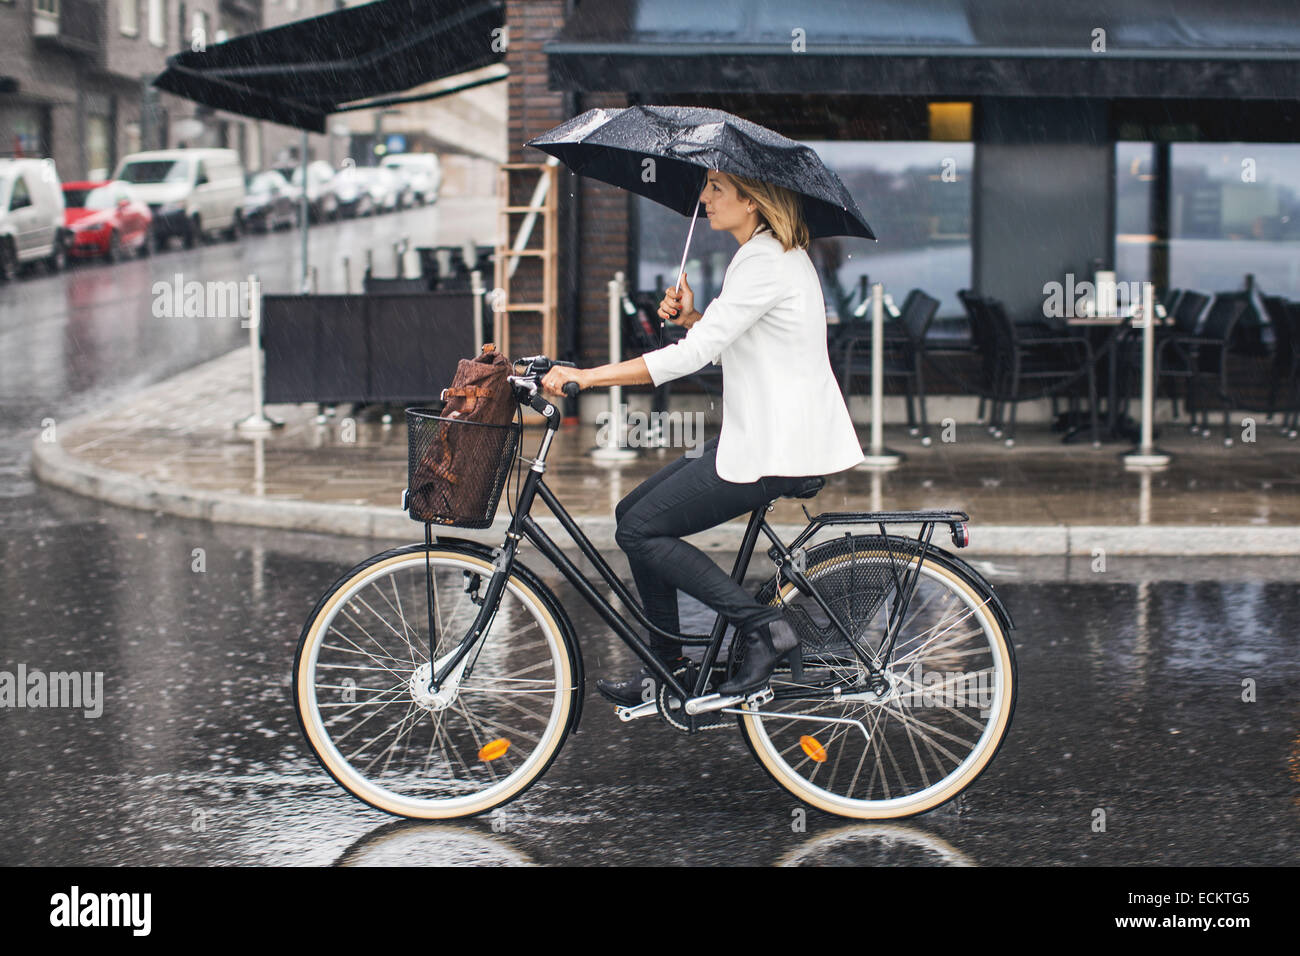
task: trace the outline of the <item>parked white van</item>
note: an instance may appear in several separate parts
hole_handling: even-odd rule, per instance
[[[153,210],[153,227],[160,247],[172,236],[179,236],[188,249],[211,233],[219,231],[233,241],[243,231],[242,210],[245,200],[245,177],[238,153],[229,149],[171,149],[130,154],[121,161],[113,178],[131,184],[134,192]]]
[[[52,271],[58,271],[66,264],[67,236],[64,224],[65,206],[61,185],[53,159],[0,159],[0,282],[15,277],[23,265],[43,260]]]
[[[439,195],[442,178],[440,160],[435,153],[404,153],[390,155],[384,158],[382,165],[392,170],[408,182],[419,203],[426,204],[437,201]]]

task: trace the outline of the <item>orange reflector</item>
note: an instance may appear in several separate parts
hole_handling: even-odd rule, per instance
[[[498,738],[488,742],[482,747],[478,753],[479,759],[485,761],[492,761],[498,759],[506,753],[511,743],[506,738]]]
[[[799,740],[802,749],[809,758],[818,763],[825,762],[828,757],[824,748],[816,738],[808,735],[802,735]]]

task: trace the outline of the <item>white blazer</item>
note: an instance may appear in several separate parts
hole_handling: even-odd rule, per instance
[[[737,249],[726,270],[721,291],[681,341],[643,355],[655,387],[691,373],[720,358],[724,376],[723,417],[716,458],[717,476],[733,483],[750,483],[766,476],[807,476],[832,474],[852,467],[864,459],[851,418],[830,366],[824,300],[816,270],[805,249],[785,249],[771,232],[763,228]]]

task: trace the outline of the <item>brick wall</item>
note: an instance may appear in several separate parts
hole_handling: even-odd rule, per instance
[[[581,363],[588,364],[604,361],[608,353],[607,284],[616,270],[627,270],[629,247],[628,200],[626,192],[593,180],[572,176],[562,168],[559,174],[559,340],[563,352],[568,322],[577,321]],[[522,145],[529,139],[569,119],[563,92],[549,88],[546,58],[541,47],[564,27],[565,0],[506,0],[506,20],[510,32],[506,60],[509,69],[508,162],[544,163],[546,154]],[[512,315],[512,352],[519,356],[540,347],[540,324],[537,317],[526,312]],[[540,296],[540,265],[524,258],[512,283],[512,293],[530,300]],[[578,230],[579,262],[568,262],[567,210],[571,191],[579,195],[581,210]],[[628,104],[622,92],[578,96],[576,112],[599,106],[620,107]],[[535,178],[530,176],[521,190],[510,198],[511,204],[526,204]],[[575,281],[579,292],[577,315],[569,315],[569,289]],[[522,217],[514,216],[511,227],[516,227]],[[540,235],[534,235],[533,244],[539,244]]]

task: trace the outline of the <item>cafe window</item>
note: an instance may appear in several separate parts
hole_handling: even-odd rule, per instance
[[[974,146],[965,142],[805,141],[842,180],[880,241],[843,237],[815,238],[808,251],[820,277],[829,322],[848,320],[861,303],[862,278],[882,283],[898,305],[914,287],[940,299],[942,312],[958,311],[957,290],[969,287],[971,274],[971,175]],[[650,200],[637,196],[639,261],[637,277],[640,289],[659,293],[676,280],[690,220]],[[723,274],[738,245],[728,233],[714,232],[701,212],[693,235],[686,271],[700,311],[720,292]]]
[[[1118,142],[1115,148],[1115,263],[1116,281],[1122,283],[1151,281],[1150,264],[1151,245],[1155,240],[1152,219],[1152,205],[1155,186],[1155,146],[1149,142]]]
[[[1264,143],[1176,143],[1171,147],[1170,220],[1170,286],[1217,292],[1243,288],[1245,274],[1253,274],[1262,293],[1300,298],[1300,194],[1295,185],[1300,176],[1300,145]]]

